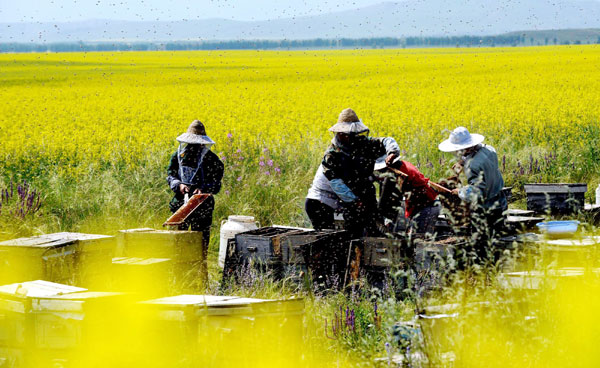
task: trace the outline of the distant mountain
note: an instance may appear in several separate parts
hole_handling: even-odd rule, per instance
[[[550,0],[409,0],[401,2],[387,2],[354,10],[311,16],[263,21],[237,21],[221,19],[187,20],[172,22],[148,21],[141,22],[101,20],[65,23],[0,23],[0,42],[25,42],[42,43],[83,41],[87,42],[102,41],[204,41],[221,40],[276,39],[355,38],[423,36],[491,35],[526,30],[600,28],[600,1]]]

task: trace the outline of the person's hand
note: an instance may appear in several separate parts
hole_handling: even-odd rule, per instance
[[[392,153],[388,155],[385,160],[386,165],[388,165],[388,166],[392,164],[394,160],[398,157],[397,154],[393,153]]]
[[[453,195],[458,196],[459,194],[459,189],[457,188],[455,189],[453,189],[452,192]]]
[[[200,189],[195,189],[193,192],[194,195],[199,194],[201,194],[202,193]]]
[[[179,184],[179,190],[181,194],[189,193],[189,189],[190,189],[187,185],[183,184]]]

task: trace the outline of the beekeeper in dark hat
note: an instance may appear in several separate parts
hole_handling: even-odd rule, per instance
[[[344,214],[345,227],[355,238],[362,237],[365,233],[376,232],[374,220],[377,204],[373,182],[373,171],[375,162],[382,154],[387,154],[387,160],[390,162],[399,155],[399,148],[394,138],[369,138],[369,130],[352,109],[345,109],[339,115],[338,122],[329,129],[334,135],[330,146],[325,153],[306,200],[306,211],[313,224],[322,223],[333,224],[333,209],[339,205]],[[328,220],[323,220],[324,215]]]
[[[439,149],[444,152],[454,152],[458,159],[458,171],[464,172],[466,183],[453,191],[460,199],[469,204],[471,212],[471,222],[479,236],[479,241],[488,243],[493,236],[503,230],[504,226],[505,212],[507,208],[507,201],[503,191],[504,181],[498,165],[498,159],[495,149],[488,145],[483,144],[484,136],[477,134],[472,134],[464,127],[458,127],[450,133],[450,137],[439,144]],[[479,247],[480,251],[484,251],[484,247]]]
[[[209,149],[215,144],[213,140],[207,136],[204,125],[198,120],[194,120],[190,125],[187,131],[176,138],[179,143],[178,149],[171,157],[167,172],[167,181],[174,195],[170,203],[170,211],[175,212],[184,204],[191,195],[203,193],[210,194],[217,194],[221,188],[221,183],[224,171],[224,166],[218,156]],[[202,231],[204,240],[203,259],[206,260],[206,255],[210,238],[210,230],[215,202],[214,197],[210,196],[193,212],[178,229],[183,230]],[[206,264],[203,273],[206,277]]]

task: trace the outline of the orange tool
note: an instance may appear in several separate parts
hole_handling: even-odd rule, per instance
[[[442,191],[440,192],[452,193],[452,191],[434,182],[430,181],[429,180],[429,185],[433,188],[439,192]],[[408,177],[409,176],[405,173],[397,169],[388,166],[388,169],[393,172],[404,177]]]
[[[195,194],[170,217],[162,226],[177,226],[183,224],[188,217],[210,196],[213,194]]]

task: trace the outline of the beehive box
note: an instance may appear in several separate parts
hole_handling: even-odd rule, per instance
[[[38,297],[32,298],[32,312],[35,329],[35,348],[41,350],[71,350],[83,348],[100,342],[102,338],[109,337],[114,332],[114,327],[118,318],[118,308],[123,305],[126,293],[84,291],[76,293]]]
[[[570,283],[577,282],[583,278],[586,272],[591,272],[596,277],[600,274],[600,269],[586,269],[582,267],[566,267],[541,271],[534,270],[502,273],[498,277],[499,284],[509,290],[526,292],[539,290],[543,288],[555,288],[559,286],[569,287]]]
[[[274,350],[286,355],[295,352],[301,346],[302,328],[302,321],[304,310],[304,303],[302,299],[277,301],[229,296],[195,295],[181,295],[147,301],[142,303],[156,320],[150,324],[155,330],[144,335],[152,339],[160,338],[171,343],[163,346],[166,350],[156,353],[164,358],[184,353],[187,360],[195,359],[203,362],[212,361],[234,363],[247,366],[248,362],[258,356],[265,358]],[[287,356],[292,360],[298,356]],[[262,350],[267,347],[270,351]]]
[[[35,339],[34,326],[33,318],[31,314],[35,298],[69,294],[86,291],[86,289],[72,286],[58,284],[41,280],[33,281],[0,286],[0,346],[21,348],[32,347]]]
[[[344,243],[346,232],[338,230],[327,230],[317,231],[310,229],[300,229],[300,232],[287,235],[281,242],[282,261],[284,265],[285,277],[290,278],[298,282],[302,281],[307,274],[309,269],[309,265],[313,265],[314,261],[320,257],[320,252],[326,251],[326,248],[336,248],[338,244]],[[329,258],[329,264],[336,264],[335,258]],[[314,273],[317,278],[319,273]],[[312,271],[316,271],[313,266]]]
[[[203,238],[201,232],[187,231],[157,230],[146,228],[138,229],[120,230],[118,236],[118,249],[117,256],[151,258],[170,258],[174,263],[196,261],[202,260],[203,256],[202,252]]]
[[[291,234],[289,238],[299,237],[302,241],[297,243],[298,247],[289,252],[288,265],[292,265],[291,261],[300,260],[298,249],[301,253],[303,265],[310,273],[313,281],[322,287],[327,288],[340,288],[345,286],[345,281],[349,281],[348,270],[349,263],[352,262],[354,253],[351,246],[350,236],[347,231],[341,230],[322,230],[313,235],[299,234]]]
[[[117,257],[112,260],[111,278],[112,282],[111,285],[112,289],[116,290],[139,293],[146,295],[166,295],[173,281],[173,265],[171,259],[167,258],[151,258],[129,257]]]
[[[548,240],[542,241],[539,244],[543,264],[554,264],[558,267],[575,267],[598,266],[599,253],[600,249],[600,236],[584,236],[580,238]]]
[[[202,232],[188,231],[154,230],[147,228],[141,229],[121,230],[118,235],[118,256],[146,258],[167,258],[171,259],[175,283],[186,288],[195,288],[202,279],[201,270],[205,261],[203,251],[203,237]]]
[[[576,213],[584,209],[585,193],[587,190],[587,184],[551,183],[540,183],[538,184],[526,184],[524,188],[527,195],[527,209],[537,213],[566,214]]]
[[[385,268],[389,268],[393,266],[399,266],[402,261],[405,261],[408,249],[403,248],[402,241],[397,239],[377,238],[370,237],[361,239],[362,245],[362,264],[364,267]]]
[[[16,239],[0,242],[0,254],[3,266],[0,270],[0,282],[9,283],[30,280],[42,279],[54,282],[87,286],[92,286],[102,283],[106,272],[110,269],[111,260],[115,247],[114,237],[102,235],[63,232],[32,237]]]
[[[283,261],[283,245],[290,235],[303,233],[303,231],[298,229],[281,227],[263,227],[263,228],[252,230],[237,234],[235,238],[236,242],[236,251],[243,263],[249,263],[251,262],[269,265],[276,264],[281,264]]]

